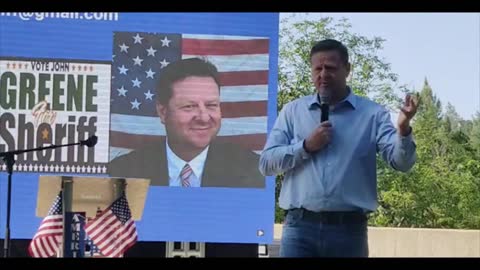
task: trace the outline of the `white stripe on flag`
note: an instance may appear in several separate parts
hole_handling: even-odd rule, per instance
[[[63,231],[63,229],[43,229],[43,230],[38,232],[36,235],[37,236],[46,235],[50,235],[56,233],[62,233]]]
[[[268,85],[244,85],[242,86],[222,86],[220,92],[220,102],[237,102],[260,101],[268,101]],[[127,87],[129,86],[122,85],[127,91],[132,90],[132,88]],[[157,94],[152,89],[152,93]]]
[[[47,222],[44,222],[40,225],[39,230],[43,230],[48,228],[53,229],[57,227],[63,226],[63,225],[62,221],[51,220]]]
[[[116,158],[129,153],[134,150],[132,149],[117,147],[110,146],[110,157],[109,161],[110,161]]]
[[[138,116],[115,114],[111,114],[111,130],[114,131],[130,134],[162,136],[166,135],[165,128],[158,117]],[[235,135],[256,134],[267,133],[267,117],[262,116],[260,117],[252,117],[226,118],[222,119],[222,125],[218,136],[230,136]]]
[[[256,101],[268,101],[268,85],[248,85],[246,86],[222,86],[220,92],[220,96],[221,102],[233,102]],[[248,110],[248,108],[245,109]]]
[[[210,62],[216,66],[219,72],[229,72],[244,71],[248,71],[269,70],[269,54],[259,54],[237,55],[227,55],[223,56],[216,55],[214,56],[210,55],[206,56],[200,55],[186,55],[186,54],[181,56],[183,59],[196,57],[208,60]]]

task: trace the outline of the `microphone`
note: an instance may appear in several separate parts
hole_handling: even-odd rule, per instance
[[[321,122],[328,121],[329,117],[329,108],[330,96],[327,90],[325,89],[319,96],[320,101],[321,115]]]
[[[95,146],[97,144],[98,138],[98,137],[94,135],[90,137],[86,140],[80,141],[80,145],[84,146],[91,147]]]

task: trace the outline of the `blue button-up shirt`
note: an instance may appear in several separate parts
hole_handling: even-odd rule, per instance
[[[280,113],[270,133],[260,158],[259,169],[265,175],[272,175],[284,173],[284,178],[278,203],[282,209],[298,208],[302,207],[312,211],[343,211],[360,210],[366,212],[374,211],[377,207],[376,153],[379,153],[384,160],[394,169],[405,172],[411,169],[416,159],[416,147],[412,137],[412,133],[405,137],[398,134],[391,120],[389,111],[382,106],[368,99],[354,94],[350,91],[349,95],[342,101],[330,108],[329,120],[332,124],[332,131],[331,141],[326,147],[312,154],[307,153],[303,147],[303,142],[320,124],[321,112],[317,94],[303,97],[286,104]]]

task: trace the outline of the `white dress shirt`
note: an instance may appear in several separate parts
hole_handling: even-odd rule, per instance
[[[174,153],[169,146],[166,140],[166,150],[168,166],[169,178],[169,186],[173,187],[182,187],[182,183],[181,181],[180,174],[183,168],[187,162],[183,160]],[[193,172],[189,178],[190,183],[192,187],[201,187],[201,179],[209,147],[208,147],[188,163],[192,169]]]

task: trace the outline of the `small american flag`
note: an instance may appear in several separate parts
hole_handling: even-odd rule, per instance
[[[30,256],[37,258],[51,257],[56,255],[62,241],[63,229],[62,202],[62,193],[60,192],[57,196],[47,215],[41,223],[37,232],[30,243],[28,249]]]
[[[121,197],[116,200],[111,206],[106,209],[99,215],[86,224],[85,229],[86,233],[104,256],[109,257],[122,257],[127,250],[137,242],[137,233],[135,223],[132,218],[130,209],[126,197],[125,192]]]

